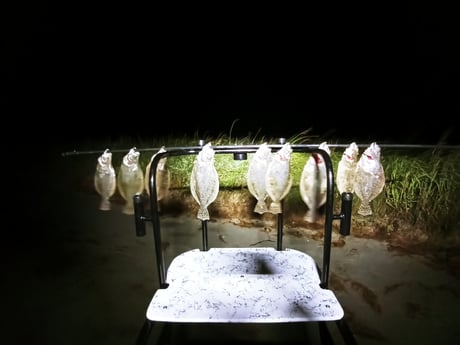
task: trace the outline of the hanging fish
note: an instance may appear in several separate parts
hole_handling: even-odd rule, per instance
[[[199,205],[199,209],[197,214],[197,218],[204,221],[210,219],[208,210],[208,206],[216,199],[219,191],[219,178],[214,163],[215,152],[211,146],[211,142],[202,147],[202,149],[198,154],[194,162],[190,180],[190,185],[191,193],[193,197]]]
[[[300,196],[308,208],[304,219],[310,223],[315,223],[318,218],[318,209],[325,204],[327,197],[327,174],[326,167],[323,156],[314,152],[307,160],[303,169],[299,185]],[[327,144],[327,142],[322,142],[318,148],[323,150],[330,155],[330,149]]]
[[[125,201],[125,204],[122,212],[126,214],[134,214],[134,208],[133,199],[134,195],[142,193],[144,188],[144,175],[139,163],[140,151],[139,153],[134,146],[123,158],[117,179],[117,184],[119,192]]]
[[[116,191],[116,174],[112,164],[112,153],[107,149],[98,157],[97,161],[96,170],[94,176],[94,185],[95,189],[100,196],[101,200],[99,206],[99,210],[111,210],[111,204],[110,199]]]
[[[262,143],[254,154],[249,164],[248,168],[247,179],[247,183],[248,189],[252,195],[256,198],[257,202],[254,209],[254,212],[262,214],[268,211],[266,200],[268,196],[266,189],[265,179],[272,156],[271,155],[271,150],[267,143]]]
[[[170,172],[167,167],[166,163],[168,158],[164,157],[157,163],[156,176],[156,185],[157,201],[161,200],[167,195],[170,185]],[[163,146],[154,154],[153,154],[150,160],[145,169],[144,178],[144,187],[148,195],[150,195],[150,185],[149,181],[150,175],[150,170],[153,160],[158,153],[166,152],[165,146]]]
[[[372,215],[372,210],[370,204],[370,202],[380,194],[384,188],[385,182],[384,170],[380,160],[381,149],[374,141],[363,153],[357,163],[353,187],[355,193],[361,201],[361,203],[358,209],[357,213],[364,216]]]
[[[271,200],[270,206],[268,211],[274,214],[282,213],[282,207],[281,202],[289,192],[292,185],[292,179],[290,167],[290,161],[292,150],[290,143],[285,143],[281,148],[281,149],[274,154],[269,164],[265,178],[265,186],[267,193]]]
[[[340,195],[345,192],[353,193],[354,176],[358,159],[359,149],[355,142],[352,142],[344,151],[342,155],[341,159],[338,164],[337,171],[336,183],[337,189]]]

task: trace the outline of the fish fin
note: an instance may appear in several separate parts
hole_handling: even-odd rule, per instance
[[[315,223],[317,219],[317,211],[313,209],[309,209],[306,214],[304,218],[307,222],[311,223]]]
[[[207,207],[201,206],[200,207],[198,211],[197,218],[204,221],[204,220],[208,220],[210,219],[209,214]]]
[[[101,210],[106,211],[111,210],[111,203],[109,199],[102,199],[100,203],[99,210]]]
[[[264,213],[268,212],[268,209],[266,204],[264,200],[259,200],[256,205],[254,211],[255,212],[260,214],[264,214]]]
[[[357,213],[363,216],[368,216],[373,214],[371,207],[369,203],[364,203],[362,202],[359,207]]]
[[[273,214],[278,214],[282,213],[281,206],[281,202],[277,201],[279,202],[273,202],[271,203],[269,208],[268,211]]]
[[[132,200],[129,201],[127,200],[123,208],[122,213],[129,215],[133,215],[134,213],[134,205]]]

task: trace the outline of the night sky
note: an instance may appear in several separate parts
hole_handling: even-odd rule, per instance
[[[323,8],[251,8],[247,7],[162,8],[114,2],[107,4],[96,2],[58,5],[41,0],[15,10],[6,33],[7,60],[4,71],[7,91],[2,94],[2,108],[8,113],[15,131],[42,143],[74,141],[84,138],[186,134],[217,135],[222,133],[243,136],[287,137],[310,129],[310,133],[324,138],[411,144],[460,144],[457,121],[460,110],[458,74],[458,59],[453,53],[460,40],[454,28],[453,11],[416,2],[403,5],[397,3],[348,5],[340,8],[328,5]]]

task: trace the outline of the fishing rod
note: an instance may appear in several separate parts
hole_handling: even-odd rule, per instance
[[[441,149],[456,150],[460,149],[460,145],[431,145],[409,144],[378,144],[382,148],[405,149]],[[61,153],[61,156],[65,157],[79,155],[84,155],[101,154],[105,149],[100,150],[70,151]],[[134,148],[140,152],[148,152],[150,151],[155,152],[159,151],[162,147],[144,148]],[[187,150],[194,146],[190,145],[188,146],[183,146],[167,147],[171,150]],[[348,144],[327,144],[331,148],[346,148],[351,144],[347,143]],[[293,144],[293,146],[316,148],[321,144]],[[127,149],[114,149],[109,151],[113,153],[123,153],[128,152],[131,148]],[[275,148],[277,145],[282,146],[286,142],[286,138],[279,138],[279,144],[274,144]],[[358,147],[366,148],[371,144],[357,144]],[[199,140],[199,144],[198,147],[201,147],[205,144],[205,140]],[[240,145],[258,147],[261,145],[248,145],[242,144]],[[226,146],[239,146],[237,145],[218,145],[219,147]]]

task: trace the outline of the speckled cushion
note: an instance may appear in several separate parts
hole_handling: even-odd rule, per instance
[[[262,248],[213,248],[208,251],[192,250],[181,254],[172,261],[167,273],[168,288],[157,290],[147,310],[147,318],[154,321],[177,322],[239,322],[243,323],[270,322],[328,321],[341,319],[344,314],[343,309],[332,291],[319,287],[320,280],[315,262],[308,254],[292,249],[278,251],[273,248]]]

